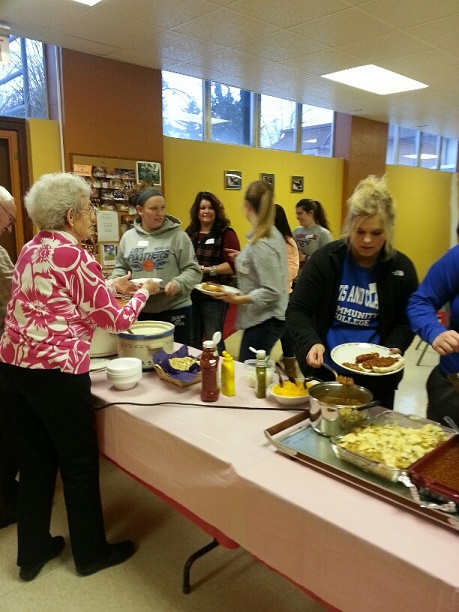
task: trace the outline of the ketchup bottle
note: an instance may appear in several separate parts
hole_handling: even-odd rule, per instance
[[[220,390],[218,384],[218,370],[219,356],[215,345],[212,340],[207,340],[203,342],[203,350],[200,361],[202,377],[201,398],[202,402],[214,402],[219,398]]]

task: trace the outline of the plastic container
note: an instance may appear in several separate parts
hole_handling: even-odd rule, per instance
[[[261,349],[257,351],[256,356],[256,365],[255,388],[255,394],[257,398],[266,398],[267,384],[267,364],[266,351]]]
[[[118,353],[119,357],[135,357],[141,359],[143,370],[154,370],[153,355],[162,349],[166,352],[171,354],[174,350],[174,334],[175,326],[171,323],[159,321],[138,321],[131,326],[130,331],[133,333],[124,332],[118,333]]]
[[[255,388],[256,368],[256,359],[249,359],[244,361],[245,375],[248,384],[250,388]],[[275,362],[271,360],[268,360],[267,365],[267,373],[266,371],[267,379],[267,385],[269,386],[273,381],[275,370]]]
[[[212,402],[217,401],[220,391],[218,381],[218,372],[219,356],[215,345],[212,340],[207,340],[203,342],[203,350],[200,361],[201,371],[201,400],[204,402]]]
[[[222,352],[223,358],[221,365],[221,391],[223,395],[230,397],[235,395],[235,375],[234,362],[233,358],[230,354],[225,351]]]

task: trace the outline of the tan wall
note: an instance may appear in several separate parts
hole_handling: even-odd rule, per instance
[[[83,53],[62,49],[61,57],[64,151],[66,171],[71,169],[71,154],[75,154],[163,162],[162,114],[162,84],[160,71],[123,63]]]
[[[342,159],[307,156],[279,151],[272,151],[247,147],[177,139],[164,137],[164,151],[167,186],[166,209],[181,219],[185,228],[189,221],[189,211],[197,193],[204,190],[214,193],[220,198],[231,221],[241,241],[249,230],[249,225],[242,213],[243,195],[249,183],[260,178],[260,173],[275,174],[275,201],[283,206],[287,214],[292,229],[298,225],[295,214],[295,205],[303,196],[318,200],[324,205],[334,237],[339,237],[341,230],[341,208],[343,163]],[[236,170],[242,172],[242,190],[224,190],[224,170]],[[290,193],[291,175],[304,176],[304,193]]]

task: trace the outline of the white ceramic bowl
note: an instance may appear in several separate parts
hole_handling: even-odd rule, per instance
[[[142,375],[137,375],[120,379],[116,378],[111,378],[107,373],[107,378],[116,389],[121,390],[128,390],[134,388],[137,384],[140,379],[141,379]]]
[[[274,387],[279,383],[277,382],[270,384],[268,391],[268,395],[274,398],[280,405],[293,407],[296,406],[301,406],[307,404],[309,401],[309,392],[304,396],[290,396],[292,397],[280,395],[274,392]]]
[[[255,388],[256,372],[256,359],[249,359],[244,361],[244,365],[246,378],[250,388]],[[268,363],[266,375],[266,384],[270,385],[273,380],[275,369],[275,362],[269,359]]]
[[[109,374],[115,377],[123,376],[142,373],[142,362],[139,358],[131,357],[122,357],[115,359],[111,360],[107,366],[107,375]]]

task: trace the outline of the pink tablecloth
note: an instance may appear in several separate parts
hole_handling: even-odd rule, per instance
[[[117,392],[107,381],[104,373],[93,373],[93,394],[98,406],[113,402],[117,403],[97,412],[101,451],[126,471],[186,509],[267,564],[332,606],[349,611],[459,611],[459,535],[437,526],[336,481],[280,454],[266,440],[263,433],[265,429],[285,419],[290,414],[277,410],[273,400],[258,400],[243,379],[242,364],[237,364],[237,397],[221,399],[217,404],[203,405],[199,398],[200,384],[181,389],[161,380],[153,373],[145,373],[136,389]],[[161,403],[172,402],[166,405],[130,406],[121,402]]]

